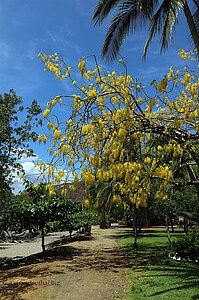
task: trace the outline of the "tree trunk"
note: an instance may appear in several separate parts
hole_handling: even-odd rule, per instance
[[[138,244],[137,246],[137,227],[138,223],[137,225],[138,222],[137,221],[138,217],[137,219],[138,215],[138,208],[137,210],[135,203],[134,206],[134,246],[133,244],[134,248],[137,248]]]
[[[140,206],[137,210],[137,229],[140,233],[142,227],[141,224],[141,209]]]
[[[188,220],[187,216],[184,216],[184,231],[187,236],[188,233]]]
[[[72,237],[72,231],[74,230],[69,230],[70,240]]]
[[[149,223],[148,216],[147,209],[145,209],[145,217],[146,227],[148,228],[149,227]]]
[[[171,248],[171,240],[169,226],[168,216],[166,214],[165,219],[166,226],[168,241]]]
[[[170,219],[171,224],[172,232],[174,232],[174,226],[172,216]]]
[[[198,52],[199,54],[199,33],[198,35],[197,29],[193,20],[193,17],[189,8],[187,1],[185,1],[184,4],[183,10],[188,24],[191,35],[193,39],[193,41]]]
[[[105,227],[106,229],[106,218],[105,205],[103,205],[101,209],[101,215],[100,228],[104,229]]]
[[[44,227],[43,224],[41,228],[42,240],[42,249],[44,255],[45,253],[45,249],[44,236],[45,235],[44,231]]]

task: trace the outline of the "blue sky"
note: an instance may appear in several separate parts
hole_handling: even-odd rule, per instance
[[[91,54],[95,54],[101,63],[110,71],[114,69],[114,65],[105,65],[105,62],[100,60],[100,53],[101,47],[105,34],[108,22],[101,27],[94,27],[91,23],[91,16],[97,0],[0,0],[0,93],[8,92],[10,89],[14,89],[18,96],[21,96],[25,105],[29,105],[33,99],[37,100],[44,110],[47,102],[57,95],[72,93],[66,83],[55,80],[54,76],[50,73],[43,71],[43,65],[36,55],[41,51],[48,54],[58,52],[63,56],[67,64],[71,65],[75,65],[80,57]],[[159,41],[157,38],[152,44],[149,50],[148,56],[146,61],[142,61],[141,54],[147,34],[147,30],[138,31],[134,35],[127,38],[121,50],[121,54],[127,59],[129,73],[146,84],[155,78],[158,79],[166,74],[170,66],[179,67],[184,63],[178,58],[177,54],[179,47],[190,51],[191,45],[189,35],[184,18],[180,15],[180,21],[174,36],[174,43],[166,53],[160,56],[159,51]],[[33,149],[37,156],[46,161],[47,156],[45,147],[34,144]],[[26,169],[30,168],[29,173],[33,171],[33,162],[29,159],[26,165]],[[70,113],[62,110],[63,113]]]

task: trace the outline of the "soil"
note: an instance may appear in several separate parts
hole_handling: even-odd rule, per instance
[[[125,299],[129,286],[125,257],[117,242],[118,237],[122,228],[118,226],[114,226],[108,229],[100,229],[97,227],[92,228],[92,237],[76,236],[71,240],[67,237],[58,238],[48,245],[45,257],[40,253],[35,254],[34,246],[32,249],[32,255],[18,259],[11,259],[6,258],[6,249],[2,250],[5,257],[1,259],[0,265],[1,269],[0,300],[5,300],[86,300],[102,300]],[[30,243],[23,243],[24,250],[29,245],[28,252],[30,254]],[[17,246],[15,245],[15,252],[13,256],[16,256]],[[9,257],[11,257],[11,250],[9,249]],[[37,241],[39,246],[41,241]]]

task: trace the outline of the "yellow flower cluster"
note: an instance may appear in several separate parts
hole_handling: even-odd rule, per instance
[[[65,171],[61,169],[60,171],[59,169],[55,178],[55,181],[58,183],[60,183],[62,179],[65,175]]]
[[[50,55],[44,54],[39,52],[38,57],[41,58],[41,59],[45,66],[44,71],[49,70],[49,71],[54,73],[57,79],[62,80],[64,80],[66,77],[66,73],[65,75],[62,71],[61,73],[61,67],[59,63],[59,58],[57,54],[57,53]]]
[[[48,183],[47,185],[46,183],[46,189],[48,192],[50,197],[56,195],[55,188],[55,187],[52,183]]]
[[[161,92],[165,91],[167,87],[168,81],[167,77],[166,79],[165,77],[160,83],[156,85],[158,91]]]
[[[47,141],[47,139],[46,135],[38,135],[38,139],[39,143],[44,142],[45,145]]]
[[[92,89],[88,91],[87,96],[90,97],[96,97],[97,95],[97,90],[96,89]]]
[[[172,171],[170,170],[168,166],[162,167],[164,166],[159,166],[161,167],[157,167],[155,171],[155,176],[158,176],[156,177],[164,179],[168,182],[170,182],[170,181],[172,177]]]
[[[61,137],[61,130],[55,129],[54,134],[54,139],[60,139]]]
[[[80,73],[83,77],[86,71],[85,68],[86,68],[86,64],[85,60],[81,59],[79,62],[78,67],[80,71]]]

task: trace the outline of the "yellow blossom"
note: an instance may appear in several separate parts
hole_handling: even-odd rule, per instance
[[[68,190],[66,189],[62,189],[61,194],[62,196],[66,197],[68,193]]]
[[[38,135],[38,139],[39,143],[43,140],[43,136],[42,135]]]
[[[97,90],[95,89],[91,89],[93,90],[88,91],[87,95],[89,96],[87,97],[96,97],[97,93]]]
[[[46,118],[47,118],[50,112],[50,109],[47,108],[43,113],[43,117]]]
[[[89,199],[85,199],[84,203],[85,207],[89,208],[90,207],[90,203]]]
[[[56,139],[60,139],[61,137],[61,130],[57,130],[57,128],[54,132],[54,138]]]
[[[151,163],[151,161],[150,157],[146,157],[144,160],[144,163],[149,164]]]
[[[160,83],[156,85],[157,89],[159,92],[163,92],[167,87],[168,79],[166,78],[164,78]]]
[[[85,74],[85,68],[86,64],[85,60],[81,59],[78,65],[78,67],[82,76]]]
[[[43,137],[43,141],[45,145],[47,141],[47,138],[44,134]]]

